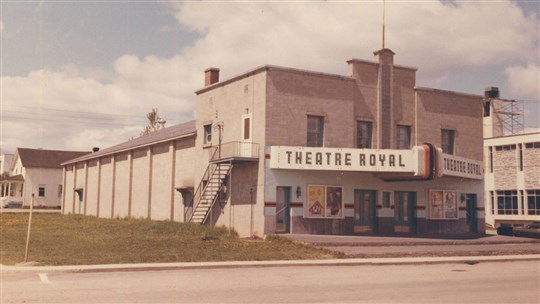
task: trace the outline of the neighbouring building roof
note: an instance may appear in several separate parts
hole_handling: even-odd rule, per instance
[[[175,125],[139,137],[108,148],[103,149],[99,151],[76,158],[69,159],[61,163],[64,165],[95,158],[120,152],[132,150],[138,148],[147,146],[162,142],[169,141],[178,138],[196,134],[196,129],[195,120],[193,120],[188,122]]]
[[[39,149],[21,148],[17,148],[17,154],[21,161],[23,167],[30,168],[62,168],[61,164],[66,161],[75,158],[80,157],[91,152],[87,151],[72,151],[50,150]]]

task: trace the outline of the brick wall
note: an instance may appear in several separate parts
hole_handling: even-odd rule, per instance
[[[516,165],[517,165],[516,150],[510,150],[496,151],[494,148],[493,155],[493,160],[494,166],[493,171],[495,178],[494,182],[495,186],[495,189],[505,190],[506,189],[516,189],[517,185],[517,173],[518,169]]]
[[[525,148],[523,151],[524,172],[525,178],[525,189],[540,189],[540,148]]]

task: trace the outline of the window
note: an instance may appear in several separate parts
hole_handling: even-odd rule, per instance
[[[528,211],[528,215],[540,215],[540,190],[527,190],[527,199]]]
[[[242,141],[246,142],[250,142],[252,139],[252,117],[253,113],[248,113],[250,114],[243,114],[241,118],[241,137]]]
[[[441,147],[443,151],[443,153],[450,154],[454,154],[454,141],[455,131],[453,130],[442,129],[441,132]]]
[[[372,134],[372,123],[367,121],[357,121],[357,138],[356,147],[359,148],[371,148]]]
[[[58,198],[61,198],[63,190],[62,192],[62,185],[60,185],[62,184],[58,185]]]
[[[490,195],[491,207],[491,214],[495,214],[495,205],[494,203],[495,199],[494,192],[492,191],[490,191]]]
[[[523,145],[521,144],[518,145],[519,155],[519,171],[523,171]]]
[[[525,199],[524,192],[523,190],[519,190],[520,198],[520,210],[521,210],[520,214],[524,215],[525,213]]]
[[[244,140],[248,140],[251,139],[250,126],[250,117],[245,117],[243,121],[244,122],[243,129],[243,138]]]
[[[41,197],[45,197],[45,185],[39,185],[38,192],[38,196]]]
[[[307,147],[322,147],[323,145],[324,120],[324,117],[320,116],[316,116],[308,115],[307,120]]]
[[[516,145],[505,145],[503,146],[496,146],[495,149],[497,151],[505,151],[516,150]]]
[[[540,142],[535,142],[533,143],[528,143],[524,144],[527,146],[525,147],[529,149],[536,148],[540,148]]]
[[[493,173],[493,148],[491,147],[489,147],[489,165],[490,173]]]
[[[518,214],[518,198],[517,191],[497,191],[497,204],[498,210],[497,210],[499,215]]]
[[[210,144],[212,141],[212,125],[210,124],[206,124],[208,125],[204,125],[204,139],[203,143],[206,144]]]
[[[411,138],[410,139],[411,133],[411,126],[399,125],[397,127],[397,149],[408,149],[410,148]]]

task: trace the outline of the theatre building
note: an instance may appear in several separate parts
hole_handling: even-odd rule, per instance
[[[197,91],[195,121],[171,127],[65,163],[65,180],[66,190],[64,200],[64,213],[82,213],[110,217],[145,217],[225,226],[235,229],[242,236],[276,233],[343,234],[463,234],[484,232],[483,133],[482,96],[427,88],[415,87],[416,69],[394,64],[394,53],[387,48],[374,53],[375,61],[353,59],[348,61],[348,74],[339,75],[266,65],[225,80],[219,80],[219,68],[210,68],[205,71],[205,87]]]

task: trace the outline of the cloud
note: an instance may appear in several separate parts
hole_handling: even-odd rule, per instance
[[[12,152],[18,147],[40,147],[52,149],[88,150],[95,146],[105,147],[125,141],[133,136],[137,137],[147,122],[145,115],[153,108],[158,108],[161,116],[171,124],[193,119],[193,93],[183,97],[180,78],[174,70],[176,59],[158,59],[152,56],[139,61],[137,57],[126,55],[118,59],[114,65],[114,72],[109,83],[85,76],[74,66],[66,66],[61,71],[36,70],[23,77],[2,77],[2,128],[1,145],[2,153]]]
[[[540,64],[529,63],[525,65],[510,66],[504,71],[507,78],[509,93],[519,99],[533,100],[540,101]]]
[[[225,79],[266,64],[271,64],[345,75],[347,71],[346,60],[353,58],[370,59],[374,51],[381,48],[382,3],[368,1],[330,2],[191,2],[165,3],[174,13],[183,30],[199,35],[195,42],[181,49],[179,53],[168,58],[153,56],[142,57],[126,54],[117,58],[108,72],[96,67],[65,66],[60,68],[46,68],[34,71],[23,77],[2,76],[2,152],[12,150],[18,146],[88,150],[95,146],[106,147],[123,141],[138,134],[145,124],[145,114],[156,106],[161,116],[171,124],[192,119],[195,100],[194,92],[203,86],[203,70],[212,66],[221,68],[221,79]],[[493,66],[506,71],[511,93],[538,97],[534,90],[534,69],[538,70],[537,64],[527,64],[538,60],[539,29],[537,14],[525,15],[517,5],[509,1],[490,2],[486,1],[435,2],[431,1],[393,1],[386,4],[386,46],[396,52],[395,64],[419,68],[417,85],[436,86],[442,80],[457,72],[472,71]],[[60,113],[48,109],[61,109]]]
[[[353,58],[370,59],[371,53],[381,47],[382,3],[367,2],[328,2],[244,3],[188,2],[178,7],[177,18],[182,25],[192,30],[202,33],[203,37],[191,48],[184,50],[182,56],[193,64],[221,67],[224,74],[229,76],[266,63],[333,72],[343,74],[346,69],[344,61]],[[470,68],[505,64],[517,58],[527,60],[537,59],[538,41],[538,20],[533,16],[526,17],[518,6],[508,1],[494,2],[473,1],[449,3],[404,1],[386,3],[386,45],[397,53],[395,63],[420,68],[419,76],[425,85],[431,85],[452,72]]]

